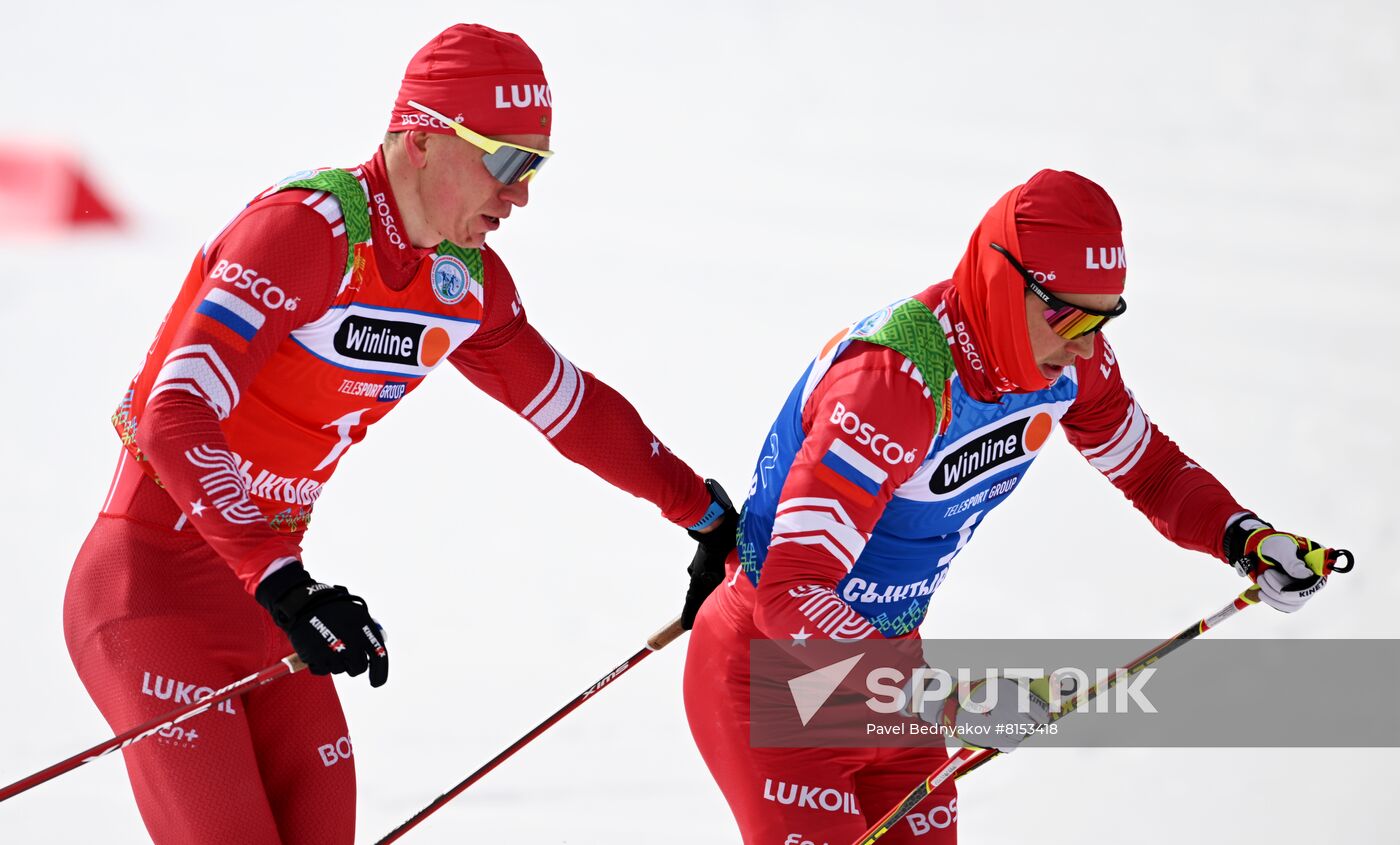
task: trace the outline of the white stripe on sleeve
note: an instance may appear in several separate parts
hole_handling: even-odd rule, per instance
[[[547,437],[552,439],[565,428],[574,417],[581,405],[584,396],[586,385],[582,372],[570,363],[569,365],[576,375],[577,387],[572,405],[566,415],[552,428],[546,433]]]
[[[200,397],[214,410],[219,420],[226,419],[239,402],[238,388],[232,376],[211,345],[197,344],[176,349],[167,356],[154,382],[151,397],[167,390],[184,391]]]
[[[851,523],[837,500],[821,498],[801,498],[782,502],[775,517],[770,547],[787,542],[824,546],[849,572],[865,547],[866,537]]]
[[[1124,421],[1110,438],[1104,444],[1081,450],[1081,454],[1088,459],[1095,468],[1106,474],[1122,463],[1135,451],[1148,430],[1148,419],[1136,401],[1130,399],[1130,404]]]
[[[553,357],[553,369],[545,387],[521,412],[521,416],[530,417],[536,407],[546,399],[553,390],[560,374],[561,368],[561,356],[550,346]]]

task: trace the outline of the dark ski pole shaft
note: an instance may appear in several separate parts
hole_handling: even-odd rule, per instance
[[[661,649],[684,633],[678,617],[650,637],[644,647],[509,746],[467,777],[378,841],[376,845],[392,843],[468,788],[545,731],[617,679],[653,652]]]
[[[199,715],[224,701],[301,670],[306,665],[293,653],[269,667],[220,689],[200,701],[178,708],[7,786],[0,790],[0,801],[4,801],[29,789],[117,750],[123,749],[160,731]]]
[[[1052,723],[1089,702],[1123,678],[1131,675],[1227,620],[1240,611],[1258,602],[1259,587],[1251,586],[1218,612],[1195,623],[1172,638],[1163,642],[1139,657],[1128,666],[1116,672],[1100,683],[1080,692],[1063,708],[1050,714],[1048,721]],[[879,839],[950,777],[959,777],[981,766],[1001,753],[993,749],[960,749],[913,790],[894,808],[855,841],[854,845],[869,845]]]

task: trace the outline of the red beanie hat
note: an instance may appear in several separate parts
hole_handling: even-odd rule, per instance
[[[1040,372],[1032,351],[1025,316],[1025,287],[1023,278],[1004,257],[989,247],[993,243],[1005,247],[1050,290],[1062,293],[1121,294],[1126,274],[1119,214],[1108,194],[1094,182],[1069,171],[1042,170],[1003,196],[986,214],[973,234],[968,249],[953,276],[954,289],[967,322],[982,343],[993,387],[998,392],[1030,392],[1048,387],[1050,383]]]
[[[1120,216],[1111,198],[1099,185],[1073,172],[1042,170],[1024,184],[1014,206],[1015,224],[1020,246],[1019,260],[1051,290],[1066,293],[1122,295],[1126,273]]]
[[[489,136],[517,134],[549,134],[552,121],[552,96],[538,57],[518,35],[499,32],[478,24],[457,24],[445,30],[421,48],[408,64],[390,119],[389,131],[415,130],[453,135],[452,129],[409,105],[410,99],[459,122],[478,133]]]

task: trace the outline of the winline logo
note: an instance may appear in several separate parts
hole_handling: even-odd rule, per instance
[[[451,342],[449,334],[440,327],[400,321],[383,320],[351,313],[339,326],[333,340],[335,351],[348,358],[417,367],[433,367],[448,353]]]
[[[1049,414],[1042,412],[1026,418],[1015,419],[996,428],[973,437],[967,442],[942,458],[929,483],[930,492],[946,494],[996,469],[1038,451],[1045,443],[1054,425]]]

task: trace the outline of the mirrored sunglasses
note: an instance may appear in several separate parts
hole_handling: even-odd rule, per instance
[[[1066,340],[1072,340],[1100,331],[1112,320],[1123,315],[1127,308],[1126,301],[1120,297],[1116,307],[1110,311],[1101,311],[1074,305],[1060,299],[1042,287],[1035,275],[1029,271],[1005,248],[992,242],[990,247],[1004,256],[1024,279],[1026,289],[1043,302],[1046,307],[1043,313],[1052,330]]]
[[[474,131],[440,113],[415,101],[409,100],[409,106],[437,120],[454,131],[457,136],[484,151],[482,162],[492,177],[503,184],[511,184],[532,179],[552,155],[553,151],[539,150],[490,138]]]

